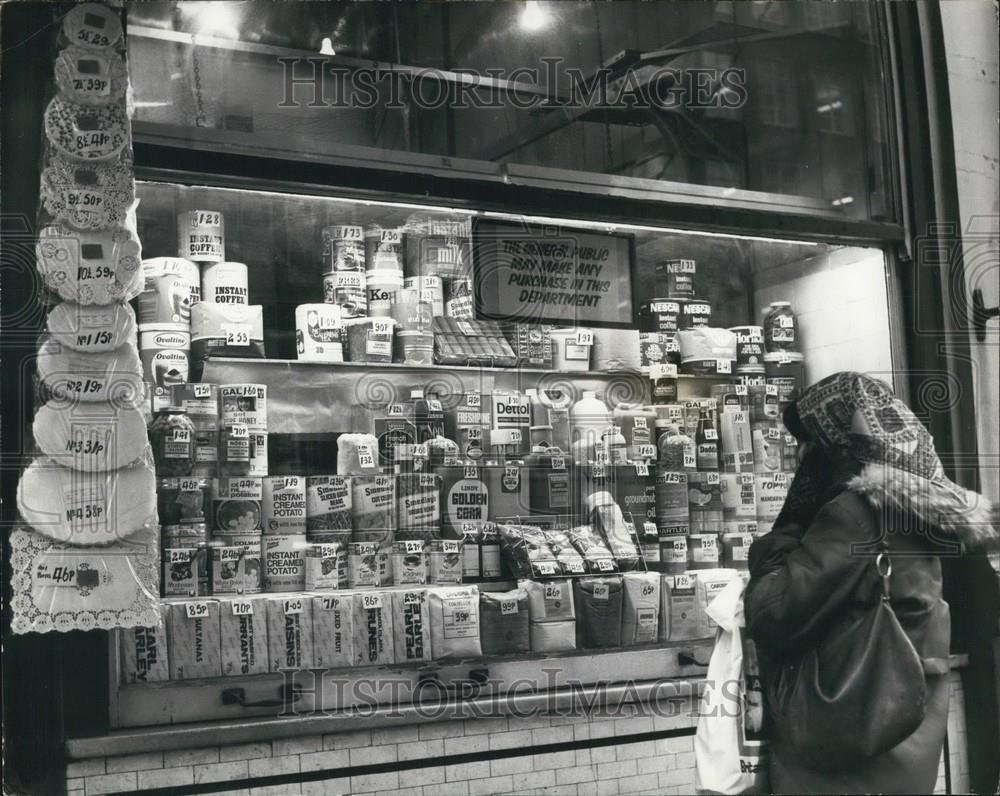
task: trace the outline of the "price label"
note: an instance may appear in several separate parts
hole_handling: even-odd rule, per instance
[[[686,539],[680,538],[682,539],[674,539],[672,549],[678,553],[682,552],[686,554],[687,550],[687,544]]]
[[[554,563],[549,561],[543,561],[539,562],[535,562],[535,567],[539,575],[554,575],[556,571]]]
[[[776,473],[773,477],[775,484],[780,485],[785,485],[787,482],[787,478],[785,473]]]
[[[596,563],[599,571],[609,572],[614,570],[614,562],[610,559],[598,559]]]
[[[405,408],[402,404],[394,403],[390,403],[387,408],[387,417],[397,417],[405,415]]]
[[[552,469],[557,470],[565,470],[566,468],[565,457],[561,456],[553,456],[551,460]]]
[[[727,360],[717,360],[717,372],[721,374],[728,374],[732,372],[732,364],[731,360],[725,359]]]
[[[693,577],[687,574],[679,574],[674,577],[674,588],[680,590],[693,589]]]
[[[238,424],[229,427],[229,437],[235,439],[245,439],[249,437],[249,426]]]
[[[791,363],[792,359],[790,355],[786,352],[781,352],[779,355],[778,361],[780,365],[787,365]]]
[[[234,600],[231,605],[232,609],[232,614],[235,616],[242,616],[253,615],[253,602],[246,600]]]
[[[649,465],[645,462],[637,462],[635,465],[636,474],[641,477],[645,477],[649,475]]]
[[[382,229],[380,237],[380,243],[397,244],[401,242],[401,236],[398,230],[388,229]]]
[[[789,435],[785,435],[784,442],[785,446],[793,447],[797,446],[798,443],[796,438],[792,435],[788,434]]]
[[[193,393],[195,398],[207,398],[211,397],[211,385],[199,383],[193,385]]]
[[[593,332],[590,330],[582,329],[578,329],[576,333],[576,345],[585,346],[589,346],[593,344]]]
[[[522,431],[518,429],[513,429],[509,431],[510,439],[511,444],[516,445],[521,443],[523,438]]]
[[[191,548],[185,548],[181,549],[170,549],[168,557],[170,563],[188,563],[192,561],[197,551]]]
[[[700,546],[703,551],[714,552],[717,548],[717,537],[713,536],[703,536],[700,541]]]
[[[437,399],[428,398],[426,402],[428,407],[431,411],[439,412],[443,411],[441,402]]]
[[[720,474],[716,472],[711,472],[706,474],[706,483],[709,485],[720,485]]]
[[[754,480],[754,476],[749,473],[739,474],[738,483],[742,486],[748,486],[753,484]]]
[[[593,463],[591,470],[591,475],[592,479],[603,479],[605,476],[605,465],[602,463]]]
[[[778,395],[778,389],[776,385],[772,384],[767,384],[765,387],[765,395],[777,397]]]
[[[780,328],[786,329],[790,329],[794,327],[794,321],[792,317],[787,315],[783,315],[778,317],[778,324]]]
[[[187,602],[185,608],[186,615],[188,619],[195,619],[204,618],[208,616],[210,612],[209,602]]]
[[[403,599],[404,605],[417,605],[421,603],[421,596],[420,592],[406,592]]]
[[[504,470],[505,472],[505,479],[515,480],[520,478],[520,470],[518,466],[505,466]]]
[[[747,385],[742,383],[735,386],[735,391],[738,396],[747,396],[748,392]]]
[[[478,467],[474,465],[466,465],[464,471],[464,478],[469,479],[478,479],[479,473]]]
[[[636,447],[637,457],[645,459],[651,459],[656,458],[657,450],[655,445],[649,444],[641,444]]]
[[[370,556],[376,554],[376,547],[375,543],[353,543],[353,549],[356,555],[363,556]]]
[[[303,611],[303,602],[301,598],[284,599],[283,606],[283,611],[286,615],[293,614],[301,614]]]
[[[562,600],[562,588],[556,584],[546,584],[544,588],[544,598],[547,600]]]
[[[441,544],[442,546],[442,552],[446,554],[454,554],[460,552],[460,542],[457,540],[442,540]]]
[[[677,484],[686,483],[686,476],[682,473],[670,471],[664,471],[660,473],[659,478],[660,482],[664,484]]]
[[[371,610],[382,609],[383,603],[382,594],[378,593],[364,593],[362,599],[364,609]]]
[[[654,381],[665,378],[677,378],[677,369],[676,365],[663,363],[664,364],[655,364],[650,366],[650,378]]]
[[[608,453],[606,449],[600,449],[595,451],[595,455],[596,463],[602,465],[608,462]]]
[[[651,521],[643,521],[643,531],[645,536],[649,537],[653,537],[657,536],[657,528],[655,523]]]
[[[370,445],[366,444],[360,444],[357,448],[359,460],[359,466],[363,469],[375,469],[377,465],[374,454]]]
[[[719,438],[716,430],[717,429],[709,428],[704,430],[704,438],[707,440],[715,441]]]
[[[191,434],[189,429],[184,429],[178,428],[173,430],[173,441],[177,443],[184,443],[189,444],[191,441]]]
[[[416,540],[409,540],[404,542],[404,549],[407,554],[419,554],[423,552],[424,547],[423,542]]]
[[[341,603],[341,598],[339,597],[324,596],[322,599],[322,606],[323,610],[339,610]]]
[[[374,335],[385,335],[390,333],[392,326],[389,320],[382,318],[375,318],[370,320],[372,325],[371,330]],[[428,401],[428,406],[430,406],[430,401]]]
[[[466,405],[470,408],[481,408],[481,395],[477,393],[466,394]]]
[[[245,347],[250,346],[251,338],[251,329],[249,324],[227,324],[223,326],[226,336],[226,346]]]
[[[412,446],[412,456],[415,458],[429,458],[429,450],[426,443],[420,443]]]
[[[500,601],[501,615],[510,615],[518,613],[518,605],[516,599],[504,599]]]
[[[683,467],[686,469],[694,469],[696,466],[696,455],[692,453],[683,453]]]
[[[605,583],[594,584],[593,596],[595,600],[606,601],[609,599],[610,593],[610,586]]]

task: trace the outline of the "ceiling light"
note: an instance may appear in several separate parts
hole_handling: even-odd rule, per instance
[[[336,54],[332,44],[332,41],[330,37],[324,37],[322,41],[321,47],[319,51],[320,54],[332,56]]]
[[[239,39],[239,15],[235,7],[239,3],[222,0],[212,0],[207,2],[186,2],[181,4],[181,11],[193,21],[195,32],[202,35],[233,39]]]
[[[530,31],[536,31],[544,27],[548,24],[550,18],[549,13],[542,9],[539,3],[535,0],[527,0],[520,16],[520,27],[525,30]]]

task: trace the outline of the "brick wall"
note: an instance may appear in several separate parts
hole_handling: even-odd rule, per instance
[[[690,793],[694,788],[693,719],[690,700],[674,710],[653,711],[642,706],[626,706],[618,717],[595,715],[574,717],[548,716],[452,721],[246,744],[83,760],[68,764],[67,789],[69,796],[81,796],[165,787],[219,784],[218,794],[351,794],[378,793],[382,796],[471,796],[482,794],[553,794],[559,796],[603,796],[607,794]],[[314,776],[322,770],[322,778],[304,782],[235,782],[270,777]],[[448,764],[456,755],[476,755],[479,759]],[[658,733],[670,733],[673,737],[649,737]],[[414,768],[416,761],[434,763]]]

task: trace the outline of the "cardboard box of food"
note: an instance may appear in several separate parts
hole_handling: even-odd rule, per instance
[[[265,598],[235,597],[220,601],[220,616],[222,671],[223,675],[240,675],[268,673],[267,612]]]
[[[392,602],[392,593],[388,591],[372,590],[358,592],[353,595],[355,665],[385,665],[395,662]]]
[[[178,680],[221,676],[221,671],[220,602],[213,600],[197,600],[169,603],[167,628],[171,680]]]
[[[343,668],[355,665],[354,594],[342,592],[334,594],[325,594],[312,597],[312,608],[314,651],[314,661],[317,668],[324,669]]]
[[[429,606],[426,589],[408,589],[392,592],[393,608],[394,650],[397,663],[408,663],[433,660],[432,651]]]
[[[128,683],[168,681],[170,677],[168,659],[167,626],[167,607],[161,604],[160,609],[162,620],[159,626],[126,628],[120,631],[120,642],[122,675],[122,681]]]
[[[314,668],[314,653],[312,615],[312,602],[308,597],[297,595],[288,597],[272,597],[265,600],[266,604],[269,669],[274,673],[284,669],[293,669],[297,670]]]

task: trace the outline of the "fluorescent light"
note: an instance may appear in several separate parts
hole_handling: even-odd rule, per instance
[[[544,27],[549,23],[550,17],[548,13],[542,9],[539,3],[535,0],[527,0],[520,16],[520,27],[525,30],[530,31],[537,31]]]
[[[332,44],[332,41],[330,37],[324,37],[322,41],[321,47],[319,51],[320,54],[332,56],[336,54]]]
[[[181,11],[193,21],[196,33],[207,36],[213,36],[230,39],[239,39],[239,15],[235,7],[238,3],[221,0],[212,0],[204,2],[184,2],[180,4]]]
[[[851,204],[855,201],[853,196],[846,196],[839,198],[832,201],[832,205],[835,207],[839,207],[844,206]]]

